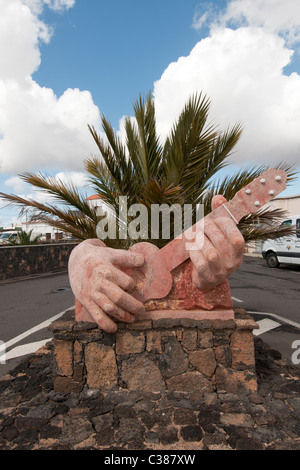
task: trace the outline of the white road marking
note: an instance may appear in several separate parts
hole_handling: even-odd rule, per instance
[[[8,348],[21,341],[25,338],[36,332],[40,330],[48,327],[51,323],[59,318],[67,311],[75,307],[70,307],[64,311],[45,321],[36,326],[31,329],[12,339],[3,344],[0,345],[0,353],[4,351],[7,351]]]
[[[269,331],[274,329],[281,325],[281,323],[276,322],[273,320],[265,318],[256,322],[259,326],[259,329],[255,330],[253,330],[253,334],[256,336],[258,336]]]
[[[300,324],[291,320],[285,318],[273,313],[263,312],[251,311],[247,311],[248,313],[258,315],[270,316],[273,318],[277,319],[277,320],[295,327],[299,329],[300,329]]]
[[[40,340],[42,341],[27,344],[19,346],[2,355],[0,358],[0,363],[2,363],[8,360],[34,353],[39,349],[53,339],[51,339],[50,337],[50,339]]]
[[[244,303],[244,301],[235,297],[232,297],[232,301],[233,300],[239,303]]]

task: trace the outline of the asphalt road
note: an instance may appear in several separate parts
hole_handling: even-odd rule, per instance
[[[258,323],[261,328],[256,333],[273,348],[279,350],[286,359],[291,360],[292,355],[295,351],[292,347],[294,341],[300,341],[300,267],[284,266],[278,269],[269,269],[262,258],[245,256],[244,262],[240,269],[230,278],[231,291],[235,305],[246,309]],[[0,340],[6,344],[6,359],[5,364],[1,364],[1,353],[0,357],[0,377],[14,368],[25,356],[38,348],[47,340],[51,339],[51,334],[46,326],[59,314],[74,305],[74,297],[70,287],[67,273],[44,276],[24,280],[4,282],[0,282]]]
[[[52,337],[47,327],[48,322],[60,313],[73,306],[75,302],[73,293],[70,288],[68,276],[67,272],[57,274],[47,275],[19,280],[9,281],[0,283],[0,341],[6,342],[6,364],[1,364],[1,352],[0,355],[0,376],[11,370],[20,362],[27,352],[31,352],[37,347],[42,345],[42,341]]]
[[[269,268],[262,257],[257,257],[245,256],[244,261],[241,267],[230,279],[230,283],[232,296],[242,299],[243,303],[242,307],[250,311],[270,312],[300,324],[300,266],[282,265],[278,268]]]
[[[260,331],[257,332],[262,338],[266,342],[273,348],[279,350],[284,358],[293,362],[292,357],[296,350],[292,347],[295,341],[300,341],[300,266],[282,265],[278,268],[274,269],[269,268],[262,257],[255,257],[245,256],[244,261],[241,267],[230,279],[231,293],[234,300],[234,305],[242,307],[253,316],[260,326]]]

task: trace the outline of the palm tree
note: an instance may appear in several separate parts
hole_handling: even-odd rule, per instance
[[[93,127],[89,126],[90,132],[101,154],[101,158],[93,155],[85,160],[85,168],[89,176],[89,182],[94,191],[104,202],[113,206],[119,223],[119,196],[127,196],[129,206],[136,203],[144,204],[149,210],[151,204],[179,204],[182,209],[185,204],[192,204],[195,212],[196,204],[203,204],[205,213],[210,212],[212,197],[216,194],[222,194],[229,200],[242,188],[266,170],[265,166],[243,170],[215,182],[217,173],[228,164],[228,159],[242,134],[242,126],[237,124],[223,132],[208,123],[210,101],[204,94],[196,94],[189,99],[163,145],[157,133],[154,102],[150,94],[145,98],[140,96],[134,104],[135,121],[128,117],[125,121],[126,143],[122,142],[107,119],[102,115],[102,124],[105,135],[105,139],[100,136]],[[96,229],[99,218],[95,209],[90,207],[85,198],[73,184],[66,184],[61,181],[42,174],[25,173],[19,176],[26,182],[45,191],[66,207],[40,203],[34,200],[27,200],[17,196],[0,193],[0,197],[11,203],[21,206],[23,212],[31,208],[35,211],[32,217],[44,221],[81,240],[97,237]],[[291,229],[280,227],[280,222],[285,213],[281,210],[269,210],[264,209],[241,220],[239,227],[247,242],[283,236],[291,233]],[[110,246],[127,247],[138,240],[105,240]],[[295,174],[293,168],[285,164],[276,167],[286,169],[289,183],[294,180]],[[151,240],[162,247],[168,240]]]
[[[9,245],[34,245],[38,244],[42,236],[42,234],[40,234],[32,238],[32,234],[33,230],[28,231],[30,232],[23,231],[19,231],[17,235],[16,239],[10,242]]]

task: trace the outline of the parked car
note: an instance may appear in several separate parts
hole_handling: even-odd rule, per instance
[[[268,240],[263,243],[262,250],[262,256],[266,259],[267,263],[270,268],[274,268],[279,267],[281,263],[284,263],[300,265],[300,215],[294,215],[283,221],[282,225],[289,226],[296,226],[296,234],[292,236],[283,237],[275,240]]]
[[[0,237],[0,246],[3,245],[5,245],[12,241],[13,241],[17,238],[18,232],[16,231],[11,231],[7,232],[3,232],[1,236]]]

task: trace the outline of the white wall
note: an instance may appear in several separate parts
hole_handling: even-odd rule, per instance
[[[42,234],[42,240],[46,240],[46,234],[51,234],[51,239],[54,240],[55,238],[55,234],[60,232],[58,229],[47,224],[43,223],[22,223],[22,230],[28,233],[29,231],[33,230],[32,235],[32,237],[38,236],[38,235]]]
[[[273,199],[271,202],[266,205],[266,207],[268,206],[272,209],[277,209],[277,208],[286,210],[288,216],[296,215],[300,214],[300,195],[296,195],[298,196],[294,196],[286,198],[281,197]]]

